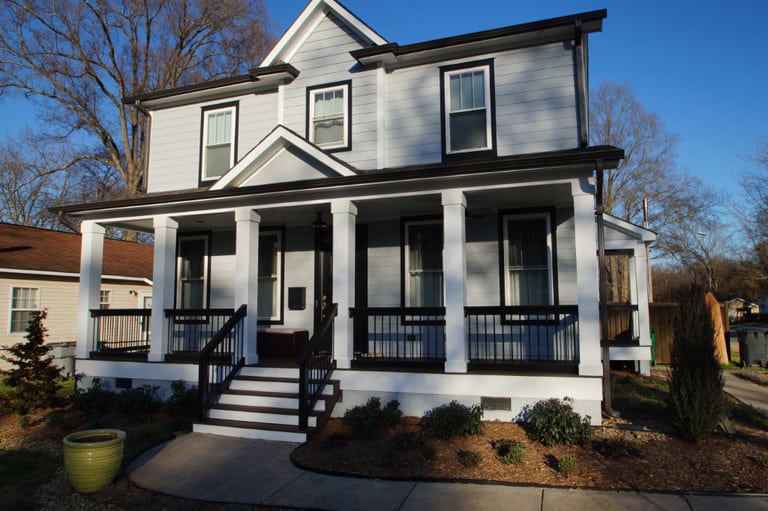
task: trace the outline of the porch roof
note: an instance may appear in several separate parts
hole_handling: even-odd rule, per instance
[[[335,197],[339,190],[356,188],[363,185],[410,183],[418,181],[434,182],[438,188],[440,182],[450,178],[471,177],[506,172],[524,173],[563,169],[586,171],[594,169],[597,161],[602,160],[604,169],[616,168],[625,151],[613,146],[596,146],[585,148],[510,156],[490,159],[428,164],[382,169],[361,174],[265,184],[236,188],[213,189],[200,188],[169,192],[150,193],[132,198],[66,205],[50,208],[51,212],[77,216],[87,216],[92,213],[138,207],[188,203],[281,193],[336,191]]]

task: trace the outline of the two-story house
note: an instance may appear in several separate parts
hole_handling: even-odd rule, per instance
[[[124,200],[67,206],[61,212],[81,218],[83,236],[77,365],[84,382],[99,376],[107,385],[134,386],[182,379],[200,386],[204,413],[195,430],[267,438],[303,438],[303,426],[379,395],[383,401],[398,398],[405,413],[415,415],[452,400],[484,405],[486,418],[513,419],[524,405],[549,397],[572,397],[577,410],[600,424],[602,388],[595,175],[616,167],[624,152],[617,148],[588,146],[588,36],[601,30],[606,11],[596,11],[407,45],[387,41],[335,0],[311,0],[260,65],[246,75],[124,98],[147,115],[151,128],[145,195]],[[130,349],[132,339],[100,339],[110,319],[96,316],[105,225],[134,229],[154,234],[153,297],[149,348]],[[612,356],[636,360],[644,371],[650,358],[645,247],[654,233],[607,216],[604,249],[632,257],[633,302],[625,309],[631,339],[613,348]],[[332,406],[341,393],[344,405]]]

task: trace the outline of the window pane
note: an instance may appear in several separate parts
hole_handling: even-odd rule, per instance
[[[280,286],[279,264],[280,250],[279,242],[280,238],[278,234],[261,234],[259,240],[258,279],[258,297],[257,316],[261,318],[272,318],[278,316],[279,312]]]
[[[461,108],[461,76],[457,74],[450,76],[450,99],[451,111],[455,111]]]
[[[548,290],[548,273],[547,269],[539,269],[535,270],[510,270],[510,288],[509,297],[510,305],[545,305],[549,303]]]
[[[344,88],[338,88],[314,93],[313,116],[312,120],[313,142],[320,146],[329,145],[336,145],[344,143]]]
[[[450,114],[451,151],[455,151],[487,147],[486,124],[486,110],[476,110],[472,111]]]
[[[339,143],[343,142],[344,136],[344,127],[343,118],[315,121],[314,128],[315,143],[320,146]]]
[[[206,148],[206,166],[205,177],[220,177],[230,168],[231,147],[229,143],[225,145],[210,146]]]
[[[201,279],[190,279],[181,282],[181,295],[180,300],[181,304],[181,308],[190,309],[199,309],[204,308],[204,281]]]
[[[207,254],[206,248],[207,244],[205,239],[182,239],[179,243],[179,308],[204,308],[206,304],[205,299],[206,284],[205,265]]]
[[[548,238],[547,223],[545,218],[508,219],[506,223],[507,237],[507,257],[508,279],[509,286],[508,295],[510,305],[544,305],[549,303],[549,279]]]
[[[413,224],[408,226],[408,265],[409,271],[408,280],[408,306],[443,306],[443,267],[442,263],[443,233],[441,224]]]
[[[230,143],[231,133],[232,111],[222,111],[208,114],[208,122],[207,145]]]
[[[24,332],[32,319],[36,311],[12,311],[11,326],[11,332]]]
[[[257,316],[263,318],[269,318],[277,316],[277,278],[269,277],[259,277],[258,282],[258,295]]]
[[[472,91],[473,95],[472,104],[474,108],[484,108],[485,104],[485,95],[484,72],[480,71],[475,71],[472,76]]]

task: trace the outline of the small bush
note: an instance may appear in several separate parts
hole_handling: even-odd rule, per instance
[[[558,472],[565,477],[569,477],[570,475],[576,467],[576,459],[575,455],[571,454],[564,454],[558,461]]]
[[[586,416],[582,419],[578,413],[574,412],[569,398],[561,400],[554,398],[540,401],[531,407],[527,406],[523,411],[522,418],[524,426],[531,438],[540,442],[546,446],[552,446],[558,444],[573,444],[584,445],[590,440],[592,432],[590,425],[590,416]]]
[[[504,439],[501,440],[493,441],[491,445],[495,451],[499,460],[506,464],[518,464],[523,461],[524,449],[524,444],[520,442]]]
[[[448,439],[457,436],[481,435],[483,430],[482,419],[483,412],[481,406],[477,405],[470,407],[461,404],[456,401],[450,403],[439,407],[435,407],[422,417],[422,426],[427,435],[433,437],[441,439]]]
[[[116,409],[124,411],[133,416],[147,416],[158,408],[157,394],[159,386],[143,385],[139,387],[126,390],[118,394],[115,394],[114,405]]]
[[[477,466],[482,463],[482,454],[477,451],[466,450],[458,451],[457,456],[459,463],[463,466],[468,468]]]
[[[103,411],[113,404],[114,394],[103,389],[102,379],[98,378],[93,378],[90,388],[84,392],[76,387],[74,404],[78,410],[89,411]]]
[[[399,433],[392,438],[389,443],[390,447],[397,450],[414,450],[421,447],[424,442],[424,438],[418,432],[414,432],[403,432]]]
[[[419,451],[422,457],[427,460],[435,460],[437,452],[436,448],[436,444],[435,440],[431,438],[424,439],[424,440],[419,449]]]
[[[399,408],[399,401],[395,400],[389,401],[383,410],[381,408],[380,398],[374,396],[370,398],[365,405],[359,405],[345,411],[342,421],[351,431],[354,436],[359,437],[370,437],[379,430],[383,428],[390,428],[400,423],[402,412]]]
[[[197,387],[193,386],[188,389],[184,380],[175,380],[171,384],[172,395],[166,401],[165,405],[168,412],[173,415],[184,416],[193,416],[197,406],[198,394]]]

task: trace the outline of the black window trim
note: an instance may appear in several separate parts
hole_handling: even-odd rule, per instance
[[[200,187],[208,186],[219,180],[222,176],[210,178],[204,178],[203,174],[204,170],[203,165],[205,145],[205,136],[206,116],[210,111],[234,108],[234,117],[233,121],[234,127],[234,135],[232,153],[234,154],[232,159],[235,164],[238,160],[237,156],[238,154],[239,122],[239,101],[231,101],[229,102],[208,105],[201,107],[199,150],[199,163],[198,182]]]
[[[283,325],[285,320],[284,312],[285,308],[285,249],[286,243],[285,226],[264,226],[259,229],[259,237],[273,233],[279,233],[280,264],[279,283],[279,299],[277,319],[271,319],[259,318],[257,312],[257,325]],[[261,245],[261,238],[259,241]]]

